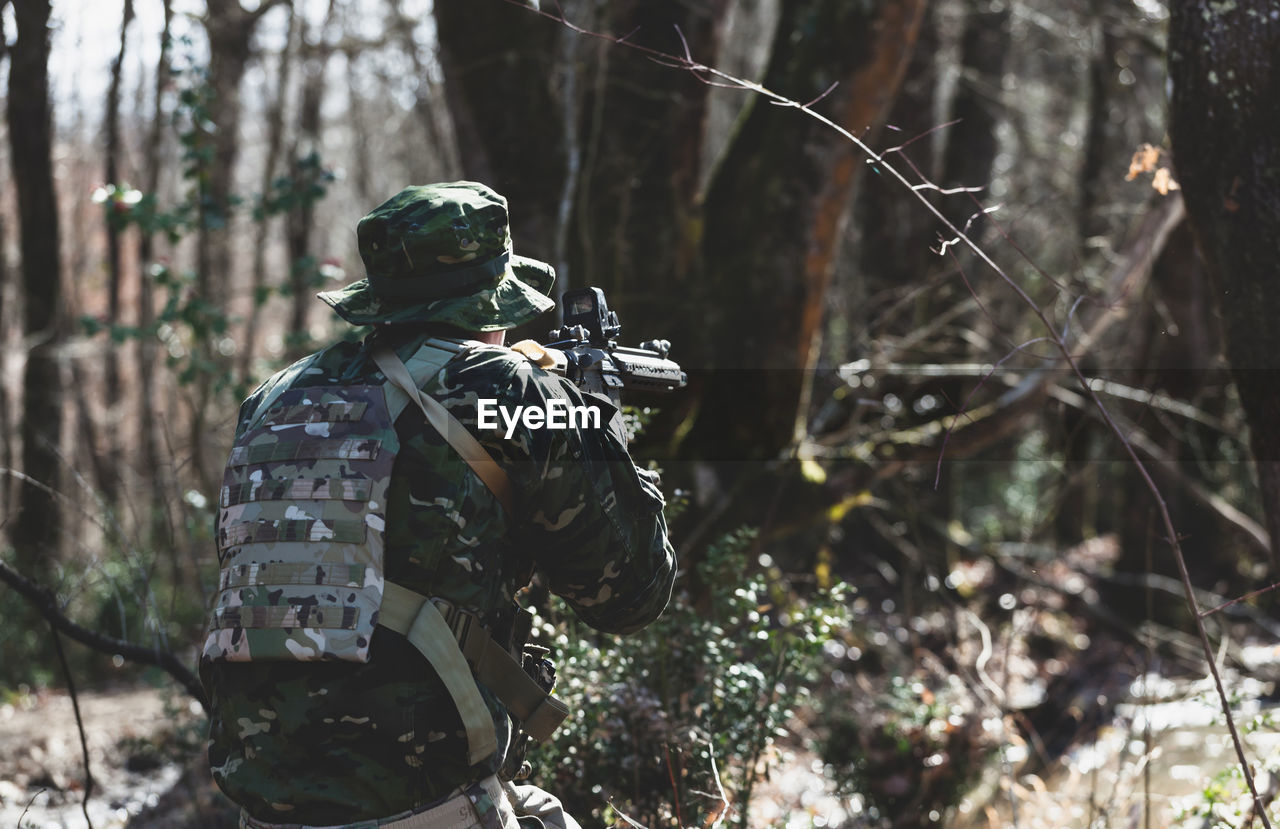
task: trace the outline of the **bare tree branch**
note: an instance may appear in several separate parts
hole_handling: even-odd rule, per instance
[[[28,579],[0,560],[0,579],[25,598],[55,629],[98,652],[110,655],[119,655],[130,661],[159,667],[169,674],[208,712],[209,706],[204,690],[196,676],[171,652],[148,648],[90,630],[70,620],[63,612],[52,589]]]

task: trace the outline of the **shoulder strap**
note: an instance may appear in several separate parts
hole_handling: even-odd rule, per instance
[[[471,468],[500,503],[509,516],[513,514],[512,485],[504,470],[500,467],[467,429],[439,402],[419,389],[407,367],[394,351],[384,345],[374,345],[371,356],[378,367],[393,385],[405,393],[422,411],[427,422],[438,431]]]
[[[475,683],[477,679],[490,689],[529,734],[537,740],[546,740],[567,715],[569,709],[530,678],[515,658],[484,629],[474,617],[441,598],[429,598],[387,580],[377,623],[401,634],[429,661],[449,692],[466,730],[469,758],[473,765],[497,750],[494,726]],[[410,361],[418,371],[413,371],[386,345],[373,344],[371,358],[404,400],[389,400],[393,419],[410,400],[417,404],[427,420],[463,458],[510,515],[512,508],[510,479],[473,436],[441,403],[420,390],[414,374],[435,374],[462,349],[455,344],[432,339],[426,344],[441,352],[424,358],[421,351]]]
[[[421,344],[406,360],[402,361],[412,380],[413,388],[417,389],[424,385],[456,357],[470,350],[473,345],[466,342],[436,338],[430,338]],[[412,397],[395,384],[391,383],[384,387],[387,394],[387,400],[392,419],[396,420],[406,407],[412,404],[416,396]],[[370,355],[377,344],[376,339],[369,345]]]

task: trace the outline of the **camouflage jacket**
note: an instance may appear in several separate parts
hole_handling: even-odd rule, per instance
[[[506,424],[483,432],[476,427],[478,398],[495,398],[500,406],[546,406],[554,397],[578,407],[586,402],[572,383],[538,369],[507,348],[483,345],[453,360],[423,388],[469,428],[510,476],[515,492],[514,516],[508,517],[492,495],[412,405],[395,422],[402,446],[395,460],[388,496],[385,565],[387,578],[417,592],[446,598],[500,628],[531,565],[537,565],[551,590],[564,599],[585,622],[603,631],[629,633],[656,619],[667,603],[674,577],[674,556],[666,535],[660,492],[632,463],[616,428],[530,429],[522,425],[506,440]],[[201,676],[212,702],[209,759],[216,783],[258,820],[328,824],[390,816],[432,801],[498,770],[511,729],[504,708],[480,686],[497,728],[499,752],[477,767],[467,767],[461,722],[444,687],[421,655],[400,635],[378,627],[371,643],[370,662],[201,662]],[[302,373],[289,368],[267,381],[242,405],[237,435],[243,433],[259,402],[278,386],[377,383],[383,380],[362,343],[339,343],[319,352]],[[394,330],[384,333],[402,359],[408,359],[428,335]],[[608,401],[589,400],[610,418]]]

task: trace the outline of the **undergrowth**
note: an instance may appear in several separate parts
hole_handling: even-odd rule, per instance
[[[549,744],[532,751],[533,781],[559,796],[570,812],[615,826],[620,814],[645,826],[710,826],[719,820],[745,825],[752,791],[776,761],[775,742],[784,734],[797,706],[810,698],[810,688],[824,679],[823,645],[850,627],[845,585],[803,595],[775,571],[752,569],[749,559],[756,532],[742,528],[712,544],[696,569],[696,579],[684,574],[663,617],[642,631],[624,638],[595,633],[563,613],[541,629],[542,640],[555,648],[561,678],[557,693],[575,713]]]

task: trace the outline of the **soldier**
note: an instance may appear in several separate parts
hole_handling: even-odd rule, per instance
[[[374,327],[364,342],[339,341],[271,377],[243,403],[221,495],[217,529],[221,580],[201,661],[201,677],[212,701],[209,758],[215,782],[242,810],[243,827],[455,827],[578,826],[553,797],[533,786],[511,783],[524,733],[544,740],[564,716],[564,706],[549,694],[548,665],[524,647],[530,616],[513,601],[535,568],[584,621],[603,632],[633,633],[659,616],[669,598],[675,571],[658,486],[629,458],[616,409],[503,346],[505,331],[550,310],[551,266],[512,254],[505,199],[479,183],[457,182],[407,188],[363,218],[356,231],[368,278],[319,296],[350,324]],[[476,411],[481,398],[503,407],[600,407],[602,428],[547,429],[526,418],[513,428],[478,429]]]

